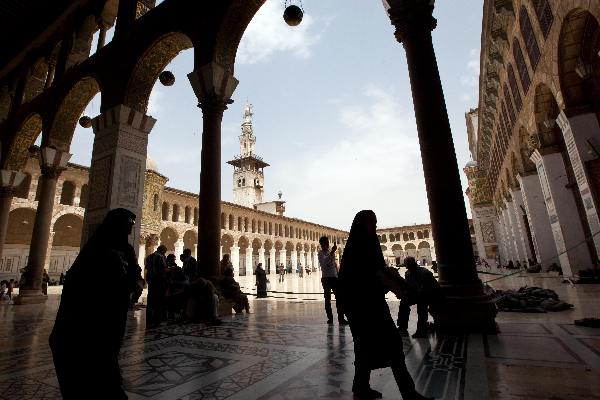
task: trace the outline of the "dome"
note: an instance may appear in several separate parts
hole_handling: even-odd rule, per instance
[[[476,161],[471,160],[471,161],[468,162],[465,166],[465,168],[477,167],[477,165],[478,165]]]
[[[147,155],[146,164],[146,170],[150,170],[153,171],[158,172],[158,168],[156,162],[153,160],[148,156]]]

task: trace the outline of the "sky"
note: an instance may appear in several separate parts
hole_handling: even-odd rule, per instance
[[[413,106],[404,49],[394,38],[394,30],[379,0],[349,2],[341,0],[303,0],[304,19],[298,27],[288,27],[283,20],[283,0],[267,0],[246,30],[237,53],[234,75],[240,82],[232,97],[235,101],[225,112],[222,128],[222,200],[233,201],[233,168],[225,163],[239,153],[239,138],[245,102],[253,104],[253,123],[257,152],[270,166],[265,169],[265,201],[273,200],[281,190],[286,206],[286,215],[348,231],[354,215],[362,209],[373,209],[377,215],[379,228],[430,222]],[[462,168],[470,160],[464,115],[470,108],[477,107],[482,0],[437,0],[434,13],[438,21],[433,38],[464,190],[467,184]],[[159,172],[169,178],[168,186],[196,193],[199,189],[202,114],[187,77],[193,68],[193,50],[180,53],[166,69],[174,73],[177,82],[169,88],[156,83],[150,97],[148,114],[158,120],[149,136],[149,156],[157,163]],[[94,132],[78,126],[71,146],[72,162],[90,165]],[[84,111],[84,115],[96,116],[101,108],[98,95]]]

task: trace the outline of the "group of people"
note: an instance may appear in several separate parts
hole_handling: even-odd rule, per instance
[[[127,241],[135,222],[135,214],[125,209],[115,209],[110,211],[83,248],[67,273],[55,324],[49,339],[61,393],[65,400],[87,398],[92,387],[97,398],[128,399],[123,389],[118,357],[125,330],[128,308],[137,292],[142,278],[133,247]],[[324,237],[319,259],[324,272],[322,283],[326,293],[326,309],[328,321],[333,319],[330,298],[331,290],[336,294],[339,323],[349,323],[354,341],[355,371],[352,389],[356,397],[363,399],[382,398],[381,393],[371,388],[369,383],[371,370],[390,366],[404,400],[427,399],[416,391],[414,382],[405,364],[400,330],[395,325],[384,296],[390,290],[405,304],[401,308],[402,318],[406,317],[411,304],[419,304],[431,298],[432,278],[409,260],[406,280],[402,279],[396,269],[386,267],[376,233],[376,216],[371,210],[365,210],[358,213],[354,219],[339,271],[333,257],[336,245],[330,250]],[[149,289],[148,319],[154,323],[160,319],[163,312],[162,300],[171,282],[187,282],[183,290],[186,300],[186,315],[193,318],[202,306],[215,309],[207,294],[215,294],[215,288],[209,281],[199,276],[197,264],[187,248],[181,258],[184,264],[180,271],[172,256],[166,257],[166,248],[162,246],[145,260]],[[249,309],[247,299],[240,296],[241,290],[233,278],[233,269],[228,266],[228,260],[222,260],[223,290],[236,300],[238,310]],[[260,265],[256,270],[258,293],[266,295],[266,274]],[[95,279],[99,270],[111,284],[111,296],[89,296],[90,292],[102,293],[105,280]],[[103,379],[81,367],[89,358],[93,360]]]
[[[11,301],[12,299],[13,290],[15,286],[15,282],[13,278],[9,280],[2,280],[0,283],[0,301]]]

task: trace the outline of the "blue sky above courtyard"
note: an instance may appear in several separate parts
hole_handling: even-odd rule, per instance
[[[254,105],[254,131],[257,138],[257,151],[271,166],[265,169],[265,199],[274,199],[280,189],[287,204],[286,215],[348,230],[354,214],[361,209],[370,208],[378,214],[379,226],[395,226],[430,222],[404,49],[394,38],[392,27],[380,1],[304,0],[305,19],[300,26],[291,29],[282,21],[283,1],[267,0],[245,33],[238,52],[234,75],[241,81],[233,96],[235,103],[224,113],[222,146],[222,199],[232,201],[232,167],[224,163],[240,152],[238,138],[244,107],[247,101]],[[157,82],[152,93],[148,113],[158,120],[149,137],[149,156],[156,162],[161,173],[170,179],[166,185],[197,193],[199,185],[202,115],[187,78],[193,67],[193,51],[189,50],[179,54],[168,67],[176,76],[176,85],[166,88]],[[464,114],[477,103],[482,2],[475,0],[437,0],[434,14],[438,21],[433,37],[460,168],[469,160]],[[89,166],[93,140],[93,130],[78,127],[72,144],[73,162]],[[99,113],[100,99],[96,96],[84,113],[93,117]],[[461,171],[464,189],[467,184]]]

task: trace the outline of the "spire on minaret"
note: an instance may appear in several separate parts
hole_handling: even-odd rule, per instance
[[[241,125],[241,129],[242,133],[239,137],[240,145],[240,154],[227,163],[234,166],[233,181],[234,203],[249,207],[253,207],[257,204],[262,203],[264,191],[264,167],[270,166],[262,160],[262,158],[256,155],[255,150],[256,138],[253,133],[252,120],[253,113],[251,104],[247,103],[244,109],[243,121]]]

